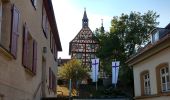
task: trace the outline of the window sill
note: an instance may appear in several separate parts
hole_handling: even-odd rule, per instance
[[[29,69],[25,67],[25,71],[32,76],[32,77],[36,75],[35,73],[34,73]]]
[[[11,53],[1,45],[0,46],[0,55],[4,56],[6,59],[11,60],[13,59],[13,57]]]
[[[2,0],[2,2],[10,2],[10,0]]]
[[[168,92],[162,92],[158,94],[161,96],[170,96],[170,91],[166,91]]]
[[[170,96],[170,92],[166,92],[164,93],[154,94],[150,95],[138,96],[134,97],[134,99],[141,99],[154,98],[164,96]]]
[[[152,94],[154,95],[150,95],[138,96],[134,97],[134,99],[143,99],[150,98],[161,97],[157,94]]]

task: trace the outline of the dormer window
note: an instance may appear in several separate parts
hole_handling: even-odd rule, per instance
[[[152,41],[151,39],[152,43],[153,43],[159,40],[159,31],[157,30],[152,34],[152,39],[151,37]]]

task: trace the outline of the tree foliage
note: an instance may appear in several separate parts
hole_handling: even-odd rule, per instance
[[[129,56],[135,53],[137,49],[144,45],[148,42],[150,38],[149,35],[150,35],[149,32],[158,25],[158,22],[156,22],[156,19],[160,16],[155,13],[157,12],[149,11],[146,13],[142,14],[138,12],[132,12],[128,15],[129,14],[123,14],[119,17],[116,16],[112,18],[110,33],[118,36],[121,42],[121,45],[124,46],[124,50],[126,51],[126,56]]]
[[[72,79],[74,81],[80,81],[86,78],[88,78],[89,74],[88,76],[88,70],[86,68],[88,67],[82,66],[80,61],[76,59],[72,59],[66,63],[62,66],[61,65],[61,69],[59,69],[59,77],[66,80]]]
[[[96,38],[99,42],[100,47],[97,52],[97,57],[99,57],[101,62],[101,66],[106,73],[107,74],[111,74],[111,62],[115,59],[120,61],[121,66],[119,75],[119,79],[123,84],[128,86],[133,83],[133,76],[132,69],[130,69],[125,62],[129,57],[137,52],[138,48],[140,48],[148,43],[150,36],[149,32],[159,24],[156,20],[156,19],[160,16],[155,13],[157,12],[149,11],[146,13],[142,14],[138,12],[132,12],[129,14],[121,14],[121,16],[120,17],[116,16],[114,16],[111,22],[111,25],[110,32],[105,32],[101,31],[101,28],[97,29],[96,28],[95,34]]]

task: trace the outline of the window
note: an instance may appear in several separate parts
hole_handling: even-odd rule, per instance
[[[170,79],[169,74],[170,76],[169,71],[169,67],[168,63],[161,63],[163,64],[159,64],[156,68],[156,73],[157,77],[156,75],[157,83],[157,88],[158,94],[159,94],[162,95],[160,94],[170,93]]]
[[[169,74],[169,68],[168,67],[164,67],[160,69],[160,73],[161,83],[162,92],[170,91],[170,81],[169,77],[170,79]]]
[[[49,88],[52,89],[52,71],[50,67],[49,70]]]
[[[24,67],[26,68],[34,74],[36,74],[37,59],[37,43],[32,37],[29,31],[28,30],[27,26],[25,25],[23,37],[23,57],[22,62]]]
[[[50,48],[52,53],[53,51],[51,50],[53,50],[52,46],[53,48],[53,34],[54,33],[50,32]]]
[[[56,62],[57,60],[57,47],[55,43],[54,49],[55,47],[54,52],[54,58]]]
[[[52,70],[51,69],[50,67],[49,69],[49,88],[55,92],[56,92],[56,77]]]
[[[146,95],[150,95],[151,93],[150,82],[149,73],[148,73],[144,75],[143,74],[144,82],[144,94]]]
[[[49,24],[46,12],[45,8],[43,6],[42,13],[42,26],[45,37],[47,38],[47,35],[49,31]]]
[[[77,53],[77,59],[82,59],[82,53]]]
[[[146,70],[146,71],[141,72],[140,76],[141,82],[141,93],[142,97],[144,95],[147,96],[145,95],[150,95],[151,93],[150,79],[149,71]]]
[[[159,31],[157,30],[156,32],[152,34],[152,43],[153,43],[159,40]]]
[[[17,42],[19,34],[18,28],[19,26],[19,19],[20,15],[19,14],[19,10],[14,6],[13,6],[12,21],[12,29],[11,38],[10,42],[11,40],[10,47],[10,51],[15,58],[16,58],[17,54]]]
[[[31,0],[32,4],[34,7],[35,8],[36,8],[37,0]]]
[[[17,47],[18,41],[19,31],[18,29],[19,25],[20,15],[19,11],[14,4],[12,7],[12,13],[11,10],[11,4],[9,3],[3,3],[1,0],[0,2],[0,44],[5,50],[10,52],[10,53],[15,59],[17,56]]]

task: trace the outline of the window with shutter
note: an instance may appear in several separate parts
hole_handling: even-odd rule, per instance
[[[49,70],[49,88],[52,89],[52,72],[50,67]]]
[[[56,78],[54,73],[52,73],[52,89],[55,93],[56,89]]]
[[[0,44],[1,42],[1,30],[2,18],[2,1],[0,1]]]
[[[50,34],[50,48],[52,53],[52,46],[53,42],[52,44],[53,40],[53,35],[51,31]]]
[[[13,11],[12,16],[12,27],[11,31],[12,29],[11,33],[11,37],[10,50],[11,53],[14,57],[15,59],[17,56],[17,42],[19,34],[18,32],[19,22],[19,18],[20,14],[18,9],[14,6],[13,7],[12,13]]]
[[[26,24],[25,24],[24,28],[23,41],[23,48],[22,63],[23,65],[27,70],[35,75],[36,74],[37,60],[37,43],[32,37],[30,33]]]
[[[55,44],[55,52],[54,57],[55,55],[55,59],[57,62],[57,46]]]
[[[33,62],[32,71],[35,75],[36,74],[37,62],[37,43],[34,39],[33,44]]]
[[[42,13],[42,26],[45,37],[47,38],[48,26],[48,20],[45,9],[43,6]]]
[[[29,32],[28,34],[28,29],[26,25],[26,23],[24,27],[23,40],[23,49],[22,62],[23,66],[26,67],[28,66],[28,57],[27,59],[28,55],[28,36]]]

